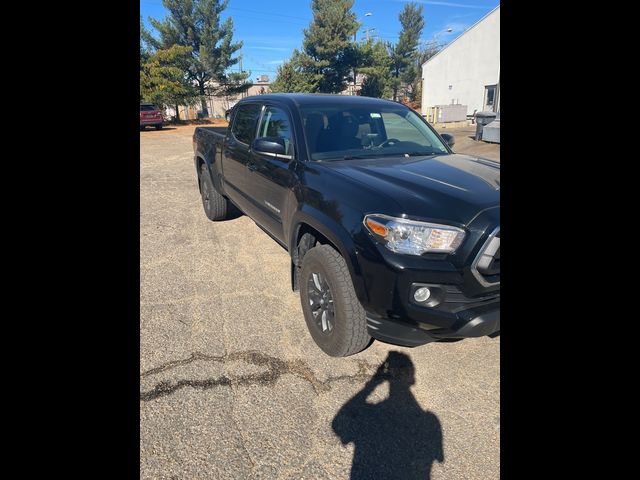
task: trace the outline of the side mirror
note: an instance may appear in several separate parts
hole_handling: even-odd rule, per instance
[[[449,146],[450,147],[452,148],[455,144],[455,139],[453,135],[445,133],[444,132],[441,136]]]
[[[252,150],[259,154],[264,154],[272,156],[276,156],[286,158],[291,158],[286,155],[285,142],[283,138],[279,137],[262,137],[254,140],[251,146]]]

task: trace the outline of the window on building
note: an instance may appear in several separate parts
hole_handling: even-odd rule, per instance
[[[496,90],[497,85],[488,85],[490,86],[485,86],[485,107],[489,107],[493,108],[495,102],[495,98]]]

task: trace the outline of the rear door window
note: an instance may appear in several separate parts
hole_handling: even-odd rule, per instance
[[[247,105],[242,105],[238,106],[235,115],[232,131],[233,136],[240,142],[247,144],[250,144],[255,137],[257,120],[261,110],[261,106],[257,104],[251,104]]]

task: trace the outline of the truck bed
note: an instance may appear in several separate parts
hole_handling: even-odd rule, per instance
[[[202,131],[204,132],[213,134],[215,136],[225,136],[227,131],[227,127],[225,126],[212,126],[210,127],[196,127],[196,131]]]

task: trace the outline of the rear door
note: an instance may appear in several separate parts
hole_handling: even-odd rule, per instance
[[[237,106],[233,115],[232,126],[223,146],[223,166],[225,189],[230,198],[246,211],[244,207],[247,201],[247,185],[248,173],[247,166],[250,156],[250,145],[255,137],[258,120],[262,106],[256,103],[248,103]]]
[[[265,228],[280,241],[285,242],[282,220],[287,199],[287,195],[291,192],[297,178],[294,169],[295,150],[293,129],[289,113],[282,107],[266,104],[262,113],[256,138],[267,137],[278,137],[283,140],[285,147],[285,156],[251,151],[248,167],[249,175],[247,185],[247,190],[251,199],[255,202],[255,207],[257,212],[255,220]]]

